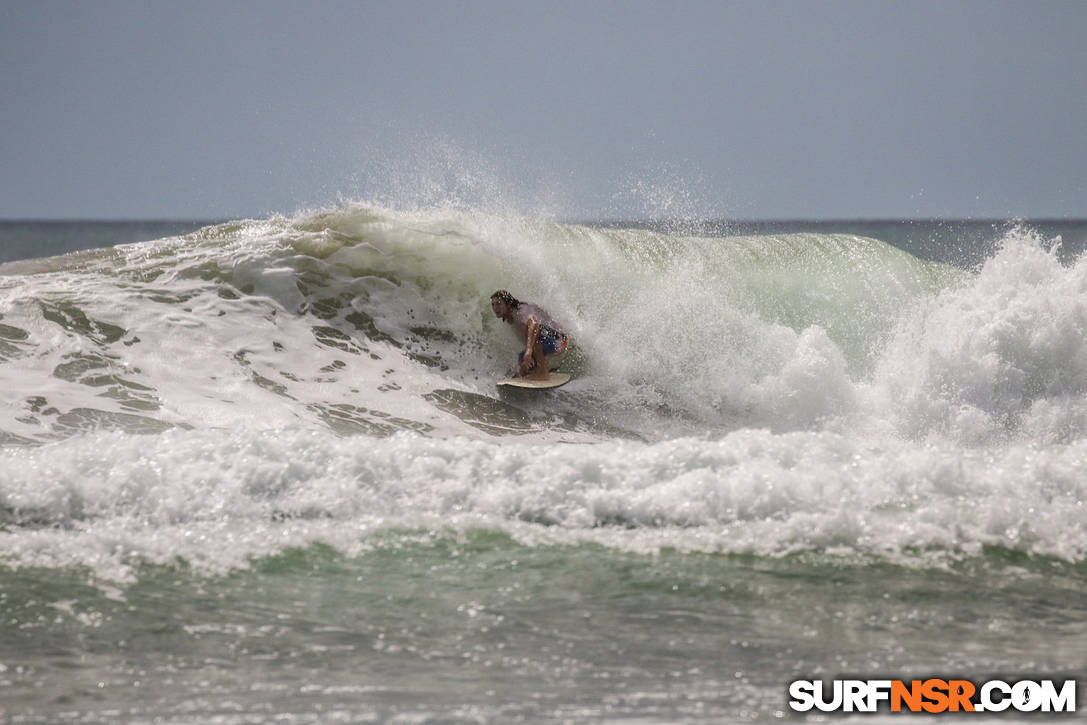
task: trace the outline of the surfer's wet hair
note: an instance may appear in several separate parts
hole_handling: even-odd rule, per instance
[[[491,296],[492,300],[497,299],[504,303],[510,308],[515,309],[519,306],[520,302],[511,293],[506,290],[496,290]]]

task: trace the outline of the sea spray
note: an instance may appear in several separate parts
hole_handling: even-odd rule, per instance
[[[900,432],[911,438],[930,438],[979,445],[1010,439],[1041,442],[1073,442],[1087,435],[1087,263],[1085,256],[1066,266],[1060,263],[1056,249],[1046,249],[1036,235],[1021,230],[1007,237],[998,253],[986,262],[969,284],[927,298],[913,313],[900,319],[896,333],[883,355],[875,379],[881,395],[874,404],[886,410]]]

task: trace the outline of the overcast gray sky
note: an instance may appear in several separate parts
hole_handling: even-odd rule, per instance
[[[404,206],[451,200],[582,218],[638,217],[669,212],[741,218],[1087,217],[1087,2],[820,2],[570,1],[211,2],[0,0],[0,218],[219,218],[286,213],[343,199],[376,199]]]

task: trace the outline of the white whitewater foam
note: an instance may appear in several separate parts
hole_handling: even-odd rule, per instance
[[[878,396],[870,402],[873,414],[890,418],[899,433],[915,439],[950,440],[973,446],[1006,440],[1066,442],[1082,439],[1087,432],[1087,255],[1070,266],[1062,266],[1055,251],[1045,251],[1036,235],[1021,230],[1006,239],[1000,251],[987,262],[972,282],[925,300],[913,314],[904,317],[882,357],[875,378]]]
[[[121,433],[81,436],[40,448],[0,450],[0,502],[7,522],[0,536],[3,563],[16,566],[86,566],[105,579],[126,579],[139,561],[171,563],[179,557],[210,573],[247,565],[249,559],[320,541],[350,555],[370,545],[372,535],[381,531],[483,528],[502,530],[530,544],[595,543],[650,553],[666,546],[682,550],[780,555],[803,550],[891,557],[895,560],[925,562],[927,549],[954,556],[975,554],[988,545],[1080,562],[1087,554],[1087,441],[1068,445],[1010,445],[1003,448],[964,451],[952,446],[863,443],[830,433],[775,434],[746,429],[715,440],[683,438],[651,444],[619,441],[555,446],[399,434],[387,439],[342,438],[296,429],[272,431],[171,431],[150,437]]]

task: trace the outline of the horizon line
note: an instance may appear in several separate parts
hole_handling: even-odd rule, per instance
[[[680,223],[761,224],[815,223],[820,224],[853,223],[914,223],[918,222],[935,223],[1012,223],[1016,222],[1035,223],[1058,223],[1087,222],[1087,216],[1033,216],[1013,215],[1008,217],[990,216],[919,216],[897,217],[890,216],[826,217],[749,217],[665,218],[607,217],[597,218],[575,217],[556,217],[555,222],[574,224],[621,224],[662,225]],[[107,224],[111,223],[198,224],[217,224],[248,220],[265,220],[271,217],[241,215],[224,217],[88,217],[81,216],[65,217],[0,217],[0,224],[96,223]]]

